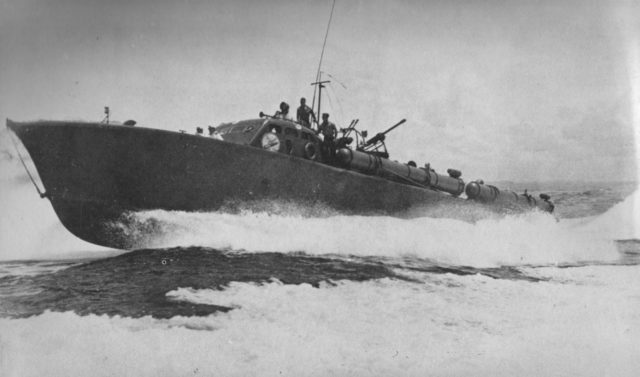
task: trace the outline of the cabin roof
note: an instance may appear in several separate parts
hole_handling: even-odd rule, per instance
[[[279,126],[283,128],[294,128],[298,130],[306,130],[308,135],[309,134],[315,135],[314,131],[295,122],[288,120],[269,118],[258,118],[229,123],[224,123],[216,127],[216,131],[221,135],[225,141],[242,144],[249,144],[266,123],[270,126]]]

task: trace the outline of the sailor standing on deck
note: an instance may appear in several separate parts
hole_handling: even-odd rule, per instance
[[[280,110],[275,113],[274,118],[279,119],[288,120],[292,120],[292,119],[289,115],[289,105],[285,102],[281,102],[280,106]]]
[[[321,133],[323,135],[322,152],[325,157],[329,157],[332,159],[335,155],[335,141],[337,134],[337,129],[334,123],[330,122],[328,113],[322,113],[322,123],[318,127],[318,133]]]
[[[311,128],[311,119],[314,123],[317,121],[315,115],[313,111],[310,107],[306,105],[306,99],[301,97],[300,102],[300,106],[297,110],[297,121],[302,125],[308,128]]]

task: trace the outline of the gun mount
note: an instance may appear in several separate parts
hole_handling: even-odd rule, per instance
[[[402,119],[402,120],[392,126],[386,130],[382,132],[378,133],[370,139],[366,140],[367,135],[366,131],[358,132],[356,129],[356,134],[361,137],[361,142],[357,146],[356,150],[374,155],[385,158],[388,158],[389,156],[385,143],[386,135],[393,130],[406,122],[406,119]],[[352,129],[351,125],[348,130]],[[352,123],[353,127],[356,125]],[[357,125],[357,120],[355,122]]]

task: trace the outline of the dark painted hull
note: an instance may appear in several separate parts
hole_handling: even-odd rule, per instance
[[[267,199],[326,204],[337,209],[363,213],[379,212],[386,213],[400,211],[417,204],[432,204],[443,201],[463,203],[467,201],[433,190],[420,188],[330,166],[317,162],[244,145],[235,144],[199,136],[153,129],[93,123],[59,122],[41,122],[19,123],[7,121],[7,126],[15,132],[31,155],[56,214],[67,229],[83,240],[108,247],[123,248],[136,247],[139,240],[111,224],[122,219],[127,212],[154,209],[192,211],[211,211],[229,203]]]

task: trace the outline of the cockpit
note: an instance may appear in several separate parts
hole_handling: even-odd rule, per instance
[[[246,144],[269,151],[305,158],[311,160],[320,160],[320,153],[321,139],[310,129],[292,121],[270,118],[266,119],[256,119],[241,121],[235,123],[223,124],[217,127],[216,131],[225,141],[238,144]]]

